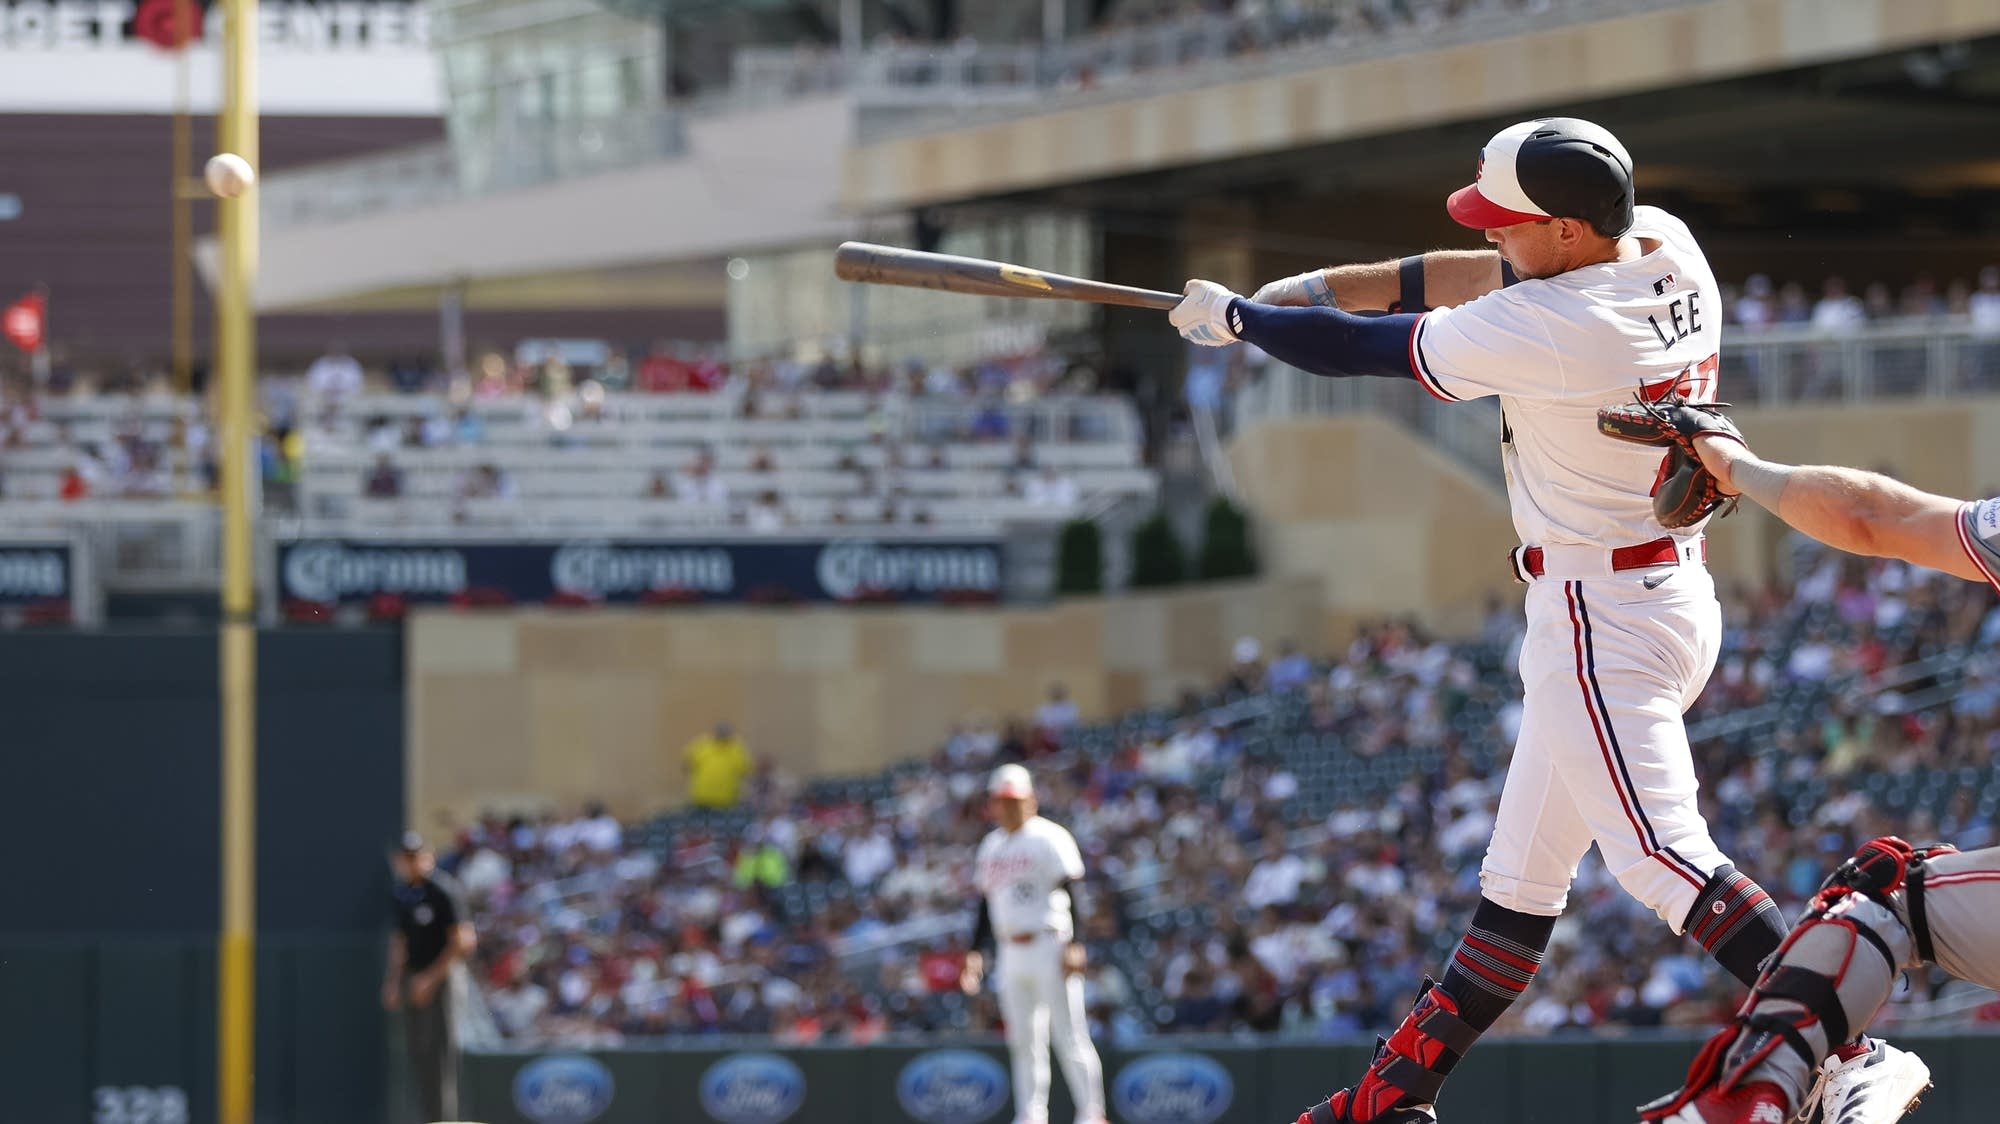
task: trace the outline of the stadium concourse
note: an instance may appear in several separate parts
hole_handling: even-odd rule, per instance
[[[1036,773],[1045,812],[1075,832],[1091,870],[1083,919],[1093,959],[1087,987],[1095,1032],[1117,1042],[1184,1031],[1248,1030],[1334,1035],[1385,1029],[1451,939],[1443,919],[1469,907],[1518,710],[1515,613],[1497,607],[1476,642],[1445,644],[1400,623],[1377,624],[1327,660],[1240,643],[1230,675],[1170,706],[1082,724],[1056,699],[1032,718],[952,729],[934,755],[874,776],[796,784],[762,769],[735,810],[680,811],[622,826],[596,808],[578,816],[489,816],[461,830],[445,859],[469,890],[481,937],[475,965],[493,1033],[519,1042],[577,1045],[722,1034],[771,1034],[786,1042],[856,1042],[943,1029],[992,1028],[998,1015],[988,996],[968,1001],[955,988],[970,919],[970,847],[986,827],[981,781],[995,761],[1025,760]],[[1715,678],[1692,716],[1708,811],[1721,842],[1795,912],[1853,843],[1892,828],[1975,846],[1993,842],[2000,805],[2000,613],[1986,587],[1804,547],[1795,588],[1725,592],[1728,634]],[[1550,955],[1563,962],[1501,1025],[1515,1034],[1610,1026],[1707,1025],[1726,1015],[1740,989],[1623,895],[1591,857]],[[2000,1019],[1994,995],[1956,985],[1911,988],[1892,1012],[1900,1023]]]

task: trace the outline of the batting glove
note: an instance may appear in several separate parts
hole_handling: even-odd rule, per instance
[[[1184,289],[1184,298],[1169,314],[1169,322],[1177,328],[1183,338],[1200,345],[1220,347],[1236,342],[1238,338],[1230,322],[1230,308],[1233,301],[1240,299],[1237,294],[1218,284],[1203,280],[1189,280]]]
[[[1251,298],[1254,303],[1283,306],[1299,306],[1314,305],[1326,307],[1337,307],[1337,302],[1322,270],[1314,270],[1270,282],[1260,288]]]

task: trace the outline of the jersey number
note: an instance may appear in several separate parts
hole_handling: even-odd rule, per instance
[[[1715,401],[1718,391],[1719,355],[1713,355],[1684,369],[1678,377],[1642,385],[1641,395],[1648,401],[1657,402],[1671,394],[1679,394],[1691,402],[1704,403]]]

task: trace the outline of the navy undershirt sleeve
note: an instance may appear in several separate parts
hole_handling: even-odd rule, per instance
[[[1414,377],[1409,349],[1419,316],[1412,314],[1361,316],[1325,306],[1283,307],[1260,305],[1240,298],[1230,304],[1228,316],[1237,337],[1253,344],[1282,362],[1317,375],[1338,377],[1366,375]]]
[[[968,947],[970,951],[978,951],[993,943],[994,939],[988,900],[982,895],[978,902],[975,925]]]

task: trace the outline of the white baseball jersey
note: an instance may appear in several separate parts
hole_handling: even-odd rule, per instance
[[[1071,936],[1071,904],[1063,883],[1084,876],[1081,854],[1069,831],[1041,816],[1030,817],[1017,832],[995,829],[981,841],[976,854],[975,883],[987,900],[992,929],[1001,940],[1017,934],[1053,931],[1065,937]]]
[[[1650,496],[1663,451],[1602,438],[1596,431],[1596,410],[1643,392],[1654,400],[1675,389],[1696,401],[1714,401],[1724,308],[1706,258],[1684,223],[1657,207],[1637,206],[1631,236],[1659,244],[1638,258],[1589,266],[1550,278],[1522,281],[1459,306],[1432,310],[1421,317],[1412,342],[1412,365],[1421,385],[1448,402],[1498,394],[1504,415],[1503,460],[1515,528],[1523,544],[1621,546],[1658,539],[1663,530],[1653,517]]]

